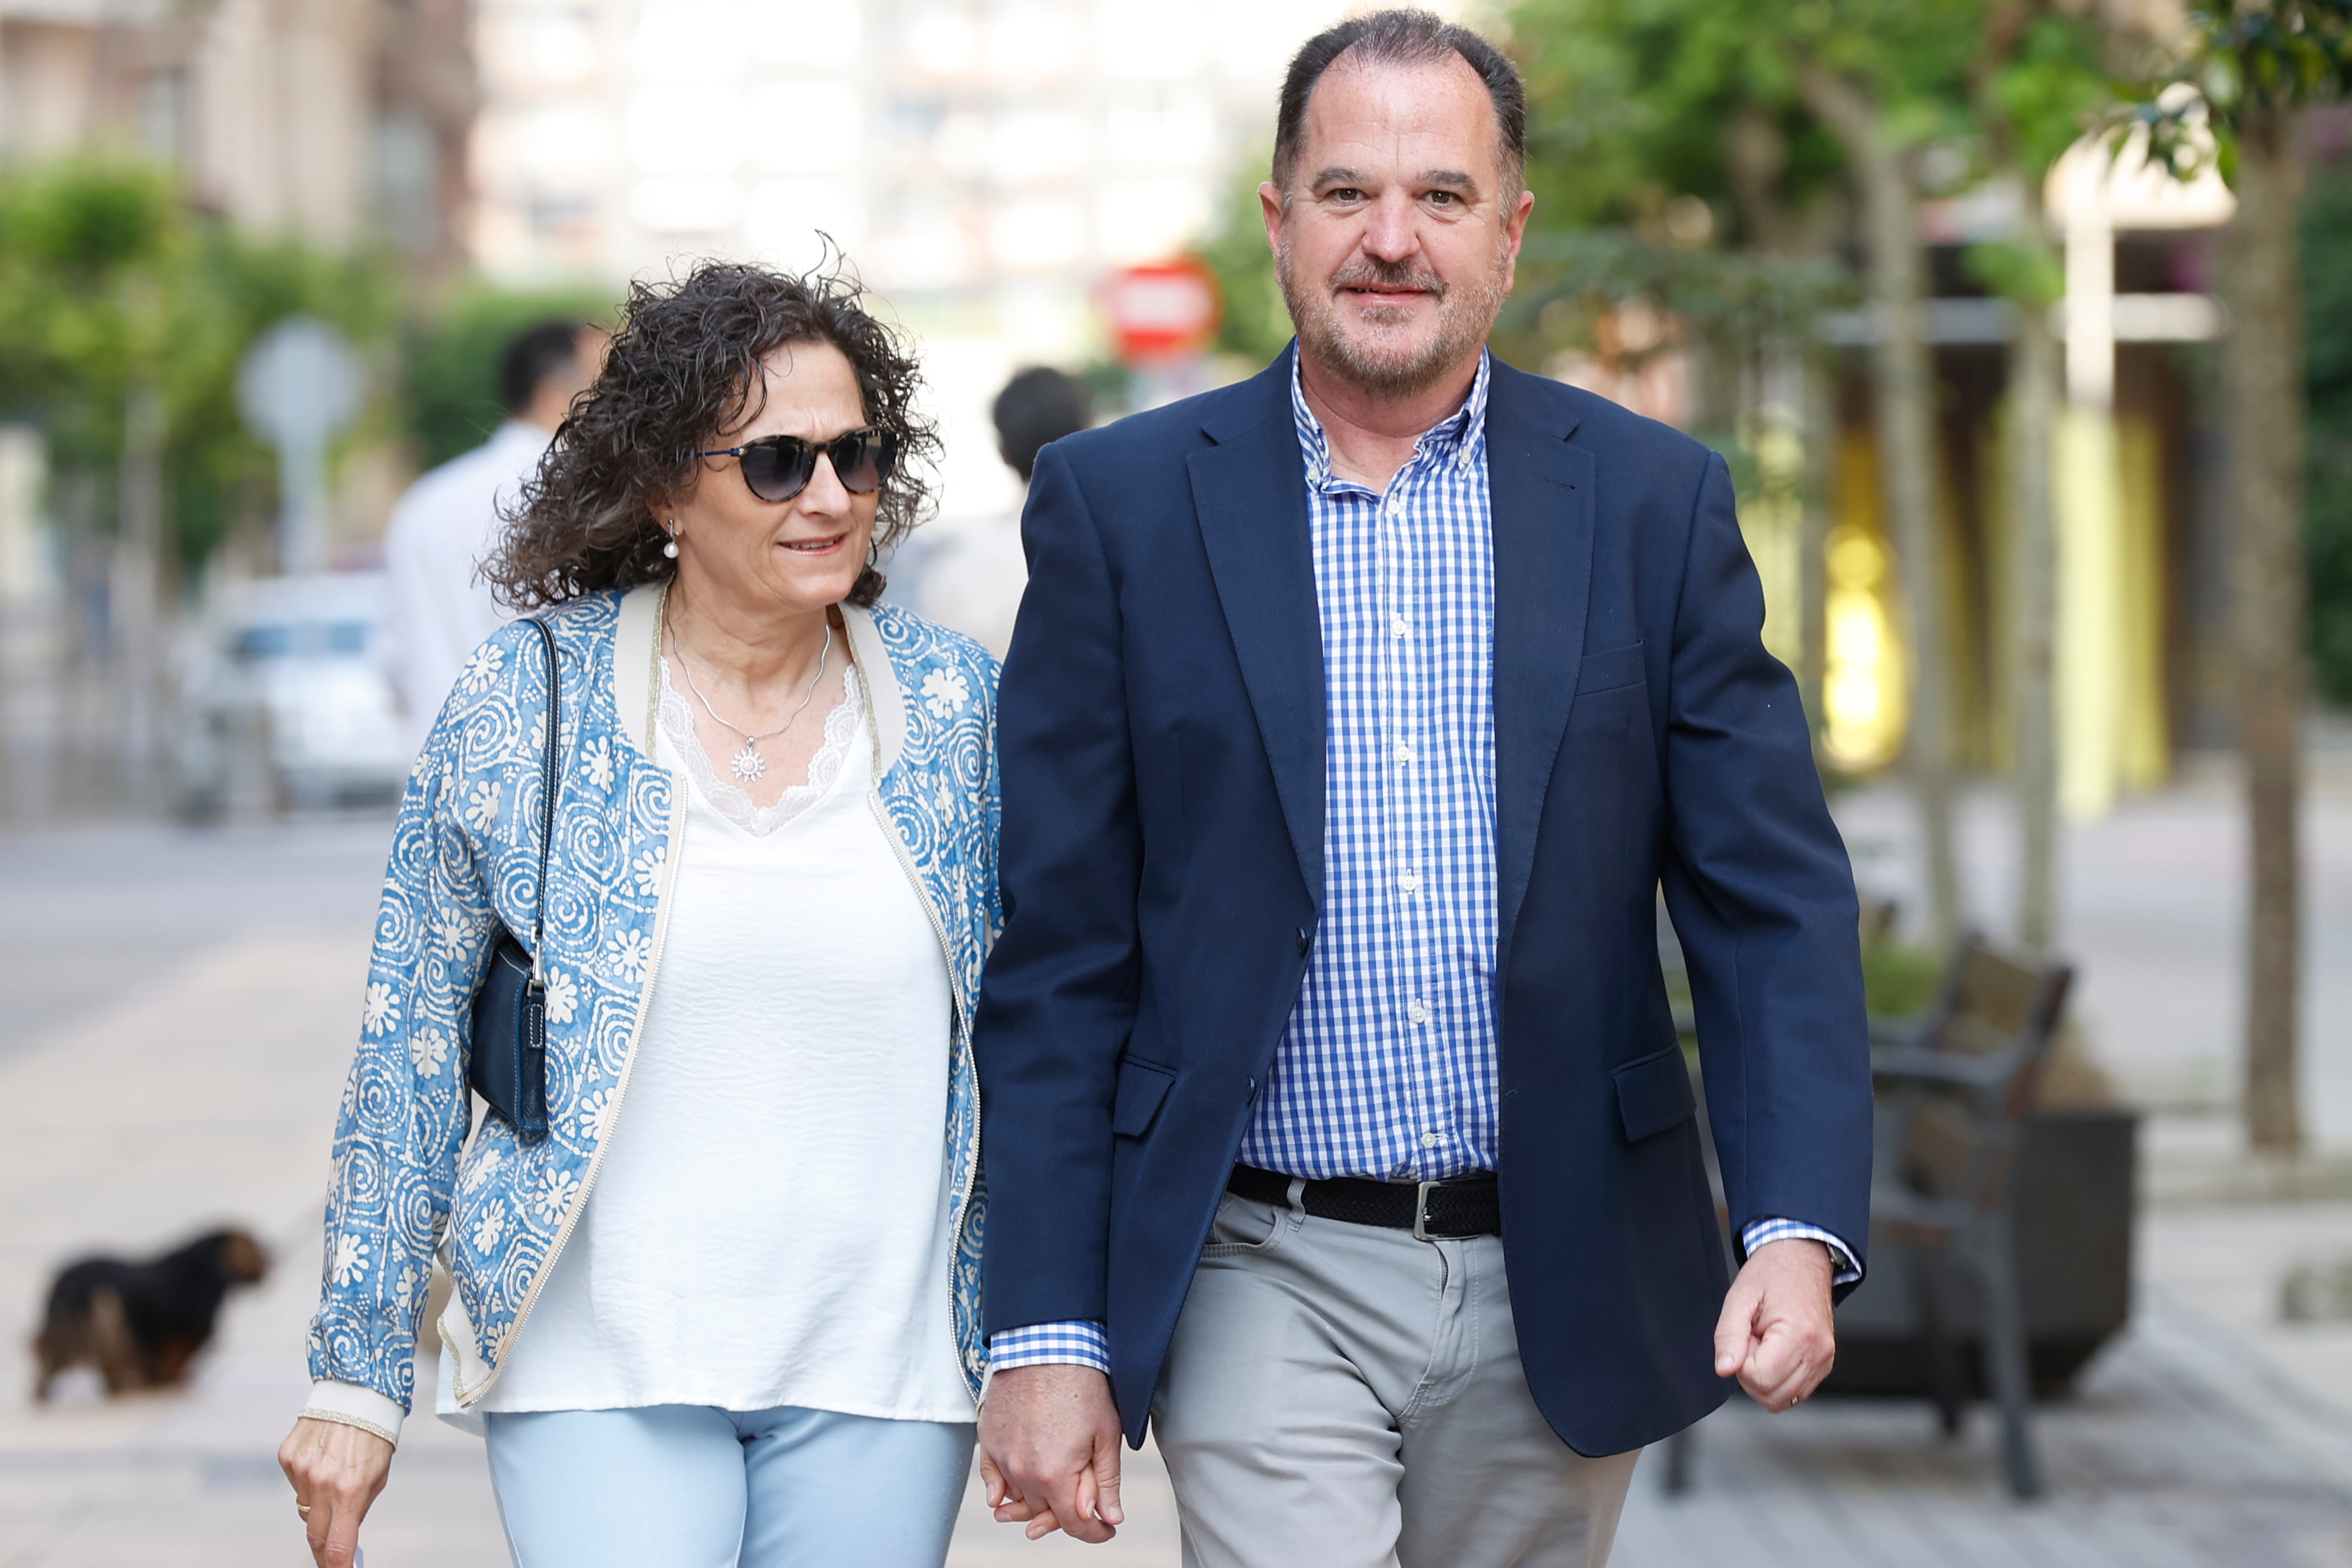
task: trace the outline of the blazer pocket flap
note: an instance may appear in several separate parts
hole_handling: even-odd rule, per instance
[[[1130,1058],[1120,1064],[1114,1101],[1112,1129],[1115,1135],[1140,1139],[1152,1123],[1175,1079],[1174,1069]]]
[[[1634,685],[1645,679],[1646,670],[1643,657],[1644,644],[1638,642],[1622,647],[1585,655],[1579,675],[1577,692],[1587,694]]]
[[[1617,1096],[1626,1136],[1630,1142],[1638,1142],[1675,1126],[1694,1116],[1696,1109],[1689,1074],[1678,1045],[1629,1062],[1613,1069]]]

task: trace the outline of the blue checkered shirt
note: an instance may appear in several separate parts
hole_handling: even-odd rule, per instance
[[[1297,1177],[1433,1181],[1496,1168],[1497,1152],[1499,1045],[1493,988],[1497,921],[1492,651],[1494,588],[1486,418],[1490,363],[1483,356],[1465,405],[1424,435],[1384,495],[1333,472],[1328,441],[1293,372],[1292,405],[1305,468],[1327,686],[1325,883],[1322,916],[1301,989],[1239,1151],[1240,1162]],[[1061,1362],[1108,1367],[1102,1324],[1076,1321],[1013,1328],[992,1337],[993,1368]],[[1812,1237],[1831,1247],[1841,1282],[1860,1277],[1848,1248],[1830,1233],[1787,1219],[1759,1219],[1742,1231],[1749,1253],[1770,1241]]]

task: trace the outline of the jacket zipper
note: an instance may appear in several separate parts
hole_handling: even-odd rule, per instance
[[[977,1073],[970,1045],[967,1011],[962,993],[962,984],[944,923],[882,799],[879,787],[881,756],[878,727],[873,739],[875,781],[867,792],[868,803],[929,921],[950,976],[958,1064],[973,1088],[975,1130],[979,1120]],[[973,1178],[979,1167],[979,1154],[976,1148],[957,1184],[951,1213],[950,1277],[948,1281],[951,1326],[954,1321],[956,1260],[961,1255]],[[960,1371],[970,1387],[973,1375],[964,1361],[963,1347],[960,1340],[955,1347]],[[874,711],[869,689],[866,693],[868,713]]]

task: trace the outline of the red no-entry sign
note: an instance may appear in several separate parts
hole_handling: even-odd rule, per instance
[[[1112,272],[1102,285],[1101,298],[1119,357],[1126,363],[1176,357],[1202,350],[1213,340],[1221,320],[1221,297],[1213,276],[1196,259],[1186,258],[1171,261],[1133,266]]]

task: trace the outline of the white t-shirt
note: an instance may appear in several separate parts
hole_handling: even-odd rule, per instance
[[[588,1204],[480,1410],[519,1411],[696,1405],[746,1411],[792,1405],[882,1417],[966,1423],[976,1417],[955,1353],[950,1306],[951,1209],[945,1121],[953,1037],[947,964],[932,924],[869,800],[873,749],[857,681],[832,715],[810,781],[762,813],[712,769],[665,670],[659,760],[689,778],[687,817],[657,976],[623,1100]]]
[[[467,658],[511,617],[475,575],[503,527],[498,509],[516,500],[522,483],[534,473],[551,438],[543,429],[520,420],[508,420],[481,446],[425,474],[401,497],[387,523],[383,550],[391,585],[388,613],[389,671],[401,700],[412,755],[419,752]]]

